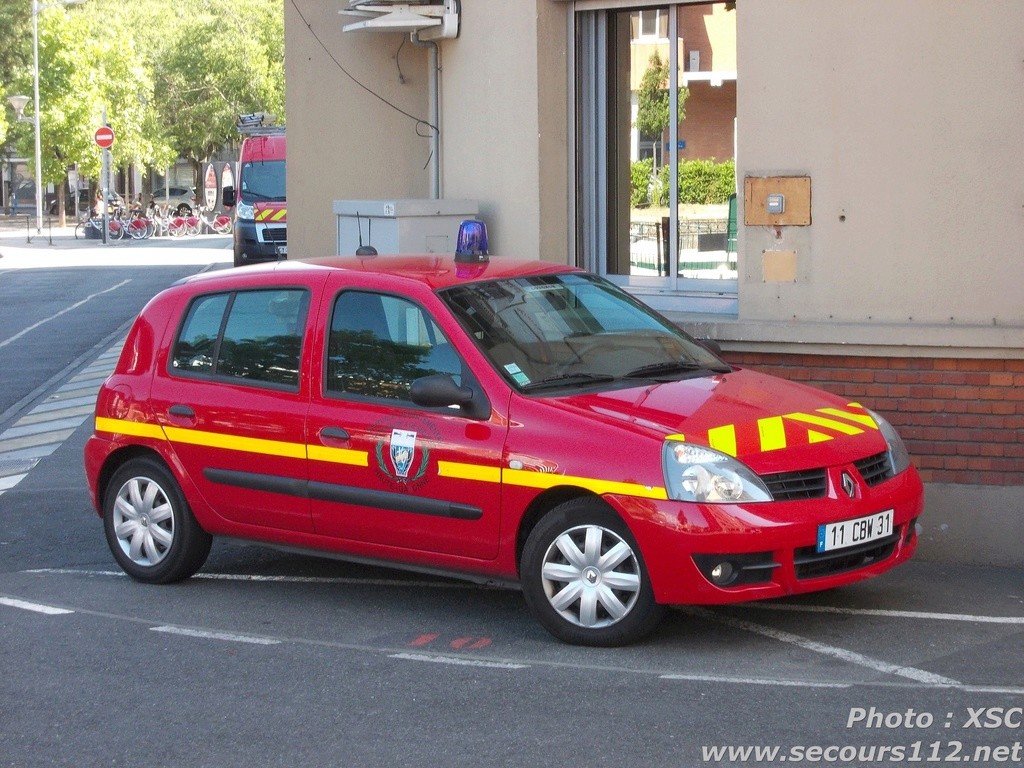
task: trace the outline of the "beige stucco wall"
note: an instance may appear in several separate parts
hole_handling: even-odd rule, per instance
[[[545,0],[515,3],[514,10],[499,0],[476,0],[463,3],[459,38],[439,41],[440,81],[440,184],[442,198],[477,200],[489,229],[491,251],[566,261],[568,167],[566,101],[566,8]],[[289,251],[293,258],[309,253],[334,253],[335,237],[332,204],[335,199],[430,198],[430,145],[426,125],[419,126],[354,83],[323,49],[368,88],[412,115],[428,120],[429,56],[403,33],[342,32],[343,25],[359,19],[337,15],[346,2],[302,3],[303,20],[292,4],[285,4],[287,100],[289,148]]]
[[[809,175],[812,180],[812,225],[786,228],[740,227],[740,322],[730,333],[738,338],[977,347],[1020,350],[1024,342],[1024,152],[1019,151],[1024,134],[1024,4],[1016,0],[900,0],[755,0],[741,4],[737,13],[739,60],[738,107],[740,176]],[[794,250],[798,256],[795,282],[766,283],[761,267],[764,250]]]
[[[347,3],[333,0],[300,3],[303,20],[292,3],[285,3],[286,97],[288,148],[289,257],[336,253],[336,236],[332,204],[335,199],[385,199],[429,196],[429,140],[417,134],[417,123],[382,102],[383,98],[417,118],[427,119],[427,53],[396,34],[342,33],[342,25],[359,19],[337,14]]]

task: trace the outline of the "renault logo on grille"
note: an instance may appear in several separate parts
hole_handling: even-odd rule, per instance
[[[841,482],[842,488],[849,498],[854,498],[856,490],[856,485],[854,479],[849,473],[844,471],[841,476]]]

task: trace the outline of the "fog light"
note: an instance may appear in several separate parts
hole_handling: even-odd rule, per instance
[[[731,563],[726,560],[714,566],[710,572],[711,580],[717,585],[723,585],[728,583],[732,578],[734,574],[734,569]]]

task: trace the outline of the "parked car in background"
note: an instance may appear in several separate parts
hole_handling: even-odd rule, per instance
[[[197,204],[195,190],[190,188],[172,186],[167,188],[161,187],[153,190],[153,199],[156,205],[163,209],[181,216],[187,216],[193,213]]]

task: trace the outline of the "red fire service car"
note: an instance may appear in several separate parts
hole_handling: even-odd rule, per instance
[[[918,542],[914,524],[922,510],[922,484],[898,435],[885,420],[856,402],[728,364],[662,317],[602,278],[563,265],[500,258],[474,263],[447,256],[373,256],[284,262],[204,274],[183,280],[152,299],[134,323],[115,370],[99,391],[93,435],[84,450],[88,483],[115,560],[131,577],[159,584],[186,579],[204,565],[214,536],[230,536],[315,553],[520,584],[531,612],[550,633],[568,643],[611,646],[635,641],[654,627],[667,604],[725,604],[827,589],[875,576],[910,558]]]

